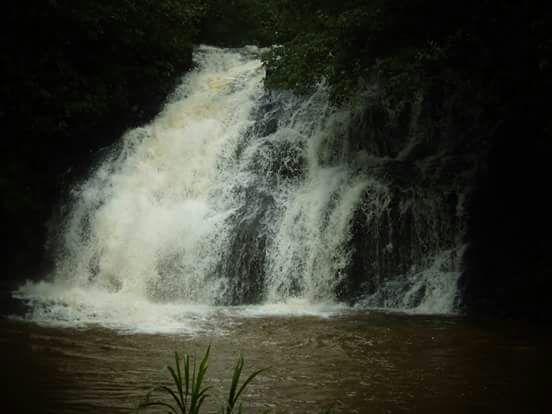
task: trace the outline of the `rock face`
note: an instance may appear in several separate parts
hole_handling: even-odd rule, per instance
[[[486,143],[480,137],[490,133],[491,127],[478,122],[478,109],[471,106],[466,112],[466,97],[460,90],[448,95],[434,91],[418,90],[398,101],[383,88],[376,86],[366,97],[352,124],[348,138],[351,152],[359,151],[358,168],[377,179],[381,186],[371,188],[363,196],[362,207],[355,212],[351,243],[352,259],[348,272],[351,276],[340,285],[340,296],[354,301],[364,297],[363,301],[372,306],[414,308],[421,306],[428,289],[437,289],[435,296],[452,294],[438,289],[439,278],[460,277],[468,217],[467,207],[476,181],[476,173],[487,149]],[[454,309],[459,310],[461,306],[461,297],[454,299]],[[420,277],[420,272],[430,272]],[[426,283],[418,283],[425,278]]]
[[[502,113],[507,118],[500,118],[466,86],[440,91],[435,87],[420,91],[389,108],[389,97],[383,89],[376,90],[359,116],[356,128],[351,136],[351,145],[365,150],[368,155],[363,166],[387,185],[387,191],[378,194],[381,204],[387,206],[380,219],[367,218],[358,212],[355,217],[354,256],[352,274],[359,275],[375,272],[378,277],[369,281],[362,277],[354,277],[342,286],[346,296],[355,291],[366,289],[374,294],[375,303],[395,303],[393,289],[382,296],[377,290],[377,284],[401,274],[413,274],[420,265],[439,252],[452,249],[449,259],[439,265],[445,273],[453,269],[460,274],[457,309],[472,315],[488,315],[550,319],[546,296],[551,286],[551,268],[545,241],[552,227],[549,219],[550,201],[541,193],[545,186],[546,168],[550,147],[538,122],[528,126],[527,108],[520,104],[514,104]],[[538,117],[539,109],[535,109],[534,117]],[[416,293],[409,300],[416,302]]]
[[[466,306],[457,290],[458,284],[463,285],[464,257],[473,192],[489,146],[486,137],[492,137],[495,127],[480,120],[482,109],[475,105],[469,90],[448,91],[419,89],[399,99],[375,82],[373,87],[362,98],[342,128],[335,128],[317,149],[317,168],[346,165],[353,176],[368,177],[350,214],[348,234],[337,252],[327,251],[330,262],[344,264],[329,270],[336,282],[334,286],[337,297],[352,304],[374,307],[440,312],[461,311]],[[309,160],[308,141],[292,137],[298,130],[286,124],[286,102],[268,98],[258,109],[255,122],[250,134],[253,140],[263,137],[248,168],[257,178],[257,184],[244,189],[243,199],[250,201],[241,212],[240,224],[233,233],[232,249],[228,253],[224,271],[233,279],[232,303],[254,302],[267,295],[262,292],[272,271],[270,250],[279,249],[267,234],[266,223],[273,219],[278,208],[275,196],[281,181],[313,180],[313,163]],[[326,231],[344,196],[335,189],[325,207],[326,219],[319,221],[319,238],[324,242]],[[304,294],[303,282],[299,276],[295,282],[283,283],[280,289],[292,294]],[[310,266],[302,259],[286,268],[288,273],[303,272]],[[314,254],[315,262],[322,259],[305,247],[304,254]],[[301,227],[301,214],[296,214],[297,227]],[[287,243],[285,254],[295,255]],[[274,139],[274,134],[287,136],[284,140]]]

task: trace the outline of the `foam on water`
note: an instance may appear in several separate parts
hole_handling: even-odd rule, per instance
[[[460,275],[455,262],[462,256],[465,246],[441,252],[430,261],[430,265],[426,268],[406,274],[385,283],[373,294],[366,296],[354,306],[358,309],[373,309],[414,314],[454,314],[456,309],[456,302],[458,298],[457,286]]]
[[[323,318],[327,318],[348,312],[351,308],[344,304],[332,302],[324,303],[312,303],[303,298],[289,298],[283,302],[268,303],[257,305],[230,307],[225,308],[225,312],[229,315],[241,317],[293,317],[306,316]]]
[[[20,288],[15,296],[25,300],[32,308],[32,312],[28,317],[41,325],[80,328],[98,326],[117,330],[124,333],[179,334],[193,335],[208,331],[212,333],[224,333],[224,329],[216,324],[216,320],[211,317],[216,312],[216,308],[204,305],[191,304],[174,302],[168,303],[156,303],[141,296],[121,291],[111,292],[96,288],[86,288],[41,282],[37,284],[27,284]]]
[[[123,292],[107,292],[101,289],[64,286],[45,282],[34,284],[26,284],[17,291],[15,297],[26,301],[32,308],[32,313],[25,318],[44,326],[84,328],[97,326],[116,330],[122,333],[197,335],[208,333],[212,335],[224,335],[231,326],[230,319],[257,317],[292,317],[305,316],[327,318],[346,312],[351,308],[343,304],[331,303],[311,303],[301,298],[290,298],[284,302],[242,306],[211,306],[174,301],[167,303],[157,303],[140,296]]]

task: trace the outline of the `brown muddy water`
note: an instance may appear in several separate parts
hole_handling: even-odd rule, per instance
[[[130,413],[150,387],[169,379],[164,366],[172,361],[173,351],[201,353],[210,342],[212,349],[207,381],[214,387],[207,412],[214,412],[219,407],[230,378],[231,369],[240,353],[246,358],[246,374],[254,368],[270,367],[252,383],[245,396],[245,412],[296,413],[322,413],[329,409],[337,413],[545,413],[545,393],[551,389],[550,371],[552,360],[548,351],[552,342],[544,327],[532,328],[517,323],[475,322],[456,317],[437,317],[363,312],[325,318],[315,317],[259,317],[241,318],[221,315],[218,322],[227,328],[225,332],[192,336],[125,334],[103,328],[74,329],[46,327],[27,322],[1,319],[0,351],[2,356],[2,407],[11,407],[10,413]]]

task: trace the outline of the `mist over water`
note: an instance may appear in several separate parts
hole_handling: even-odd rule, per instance
[[[354,150],[347,138],[358,116],[353,109],[336,109],[330,106],[327,88],[322,84],[307,98],[263,90],[264,72],[257,47],[229,50],[200,46],[195,53],[197,68],[186,76],[161,113],[151,124],[129,131],[90,174],[89,178],[73,190],[69,211],[55,236],[58,246],[56,270],[45,282],[24,284],[15,294],[32,305],[27,318],[43,323],[67,326],[95,324],[126,331],[195,333],[204,330],[223,332],[225,328],[216,323],[218,314],[255,315],[309,315],[328,316],[355,308],[379,308],[428,313],[453,313],[459,275],[456,263],[462,247],[431,250],[407,273],[384,279],[377,271],[379,258],[374,256],[373,273],[354,274],[355,225],[361,219],[366,238],[385,232],[392,198],[388,184],[361,167],[369,161],[382,163],[364,150]],[[351,278],[366,280],[373,288],[359,284],[353,295],[343,289]],[[379,253],[401,248],[388,243],[373,249]],[[421,221],[430,209],[417,215]]]

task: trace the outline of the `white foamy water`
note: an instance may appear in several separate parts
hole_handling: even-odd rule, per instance
[[[459,248],[441,252],[431,260],[429,266],[419,271],[415,271],[386,282],[373,294],[365,296],[355,307],[359,309],[375,309],[385,311],[393,311],[416,314],[454,313],[458,292],[457,286],[460,275],[457,262],[463,253],[465,246]]]
[[[148,125],[128,132],[81,185],[73,190],[70,211],[59,230],[57,269],[45,282],[23,285],[14,295],[30,303],[28,318],[41,323],[81,327],[93,324],[130,332],[167,333],[198,333],[205,329],[224,331],[216,322],[216,315],[221,313],[237,316],[330,316],[345,310],[335,292],[349,276],[353,217],[360,208],[367,220],[377,220],[389,208],[385,185],[354,166],[367,155],[350,149],[345,138],[353,116],[350,111],[332,109],[324,85],[306,99],[283,93],[266,93],[263,87],[264,71],[256,47],[228,50],[202,46],[196,52],[197,69],[188,74],[158,117]],[[414,308],[443,313],[451,311],[456,293],[456,280],[453,276],[439,280],[441,291],[416,301]],[[430,276],[424,272],[410,277],[409,286],[428,282]],[[398,289],[405,298],[388,305],[404,308],[411,293]],[[378,308],[383,300],[367,299],[362,302]]]

